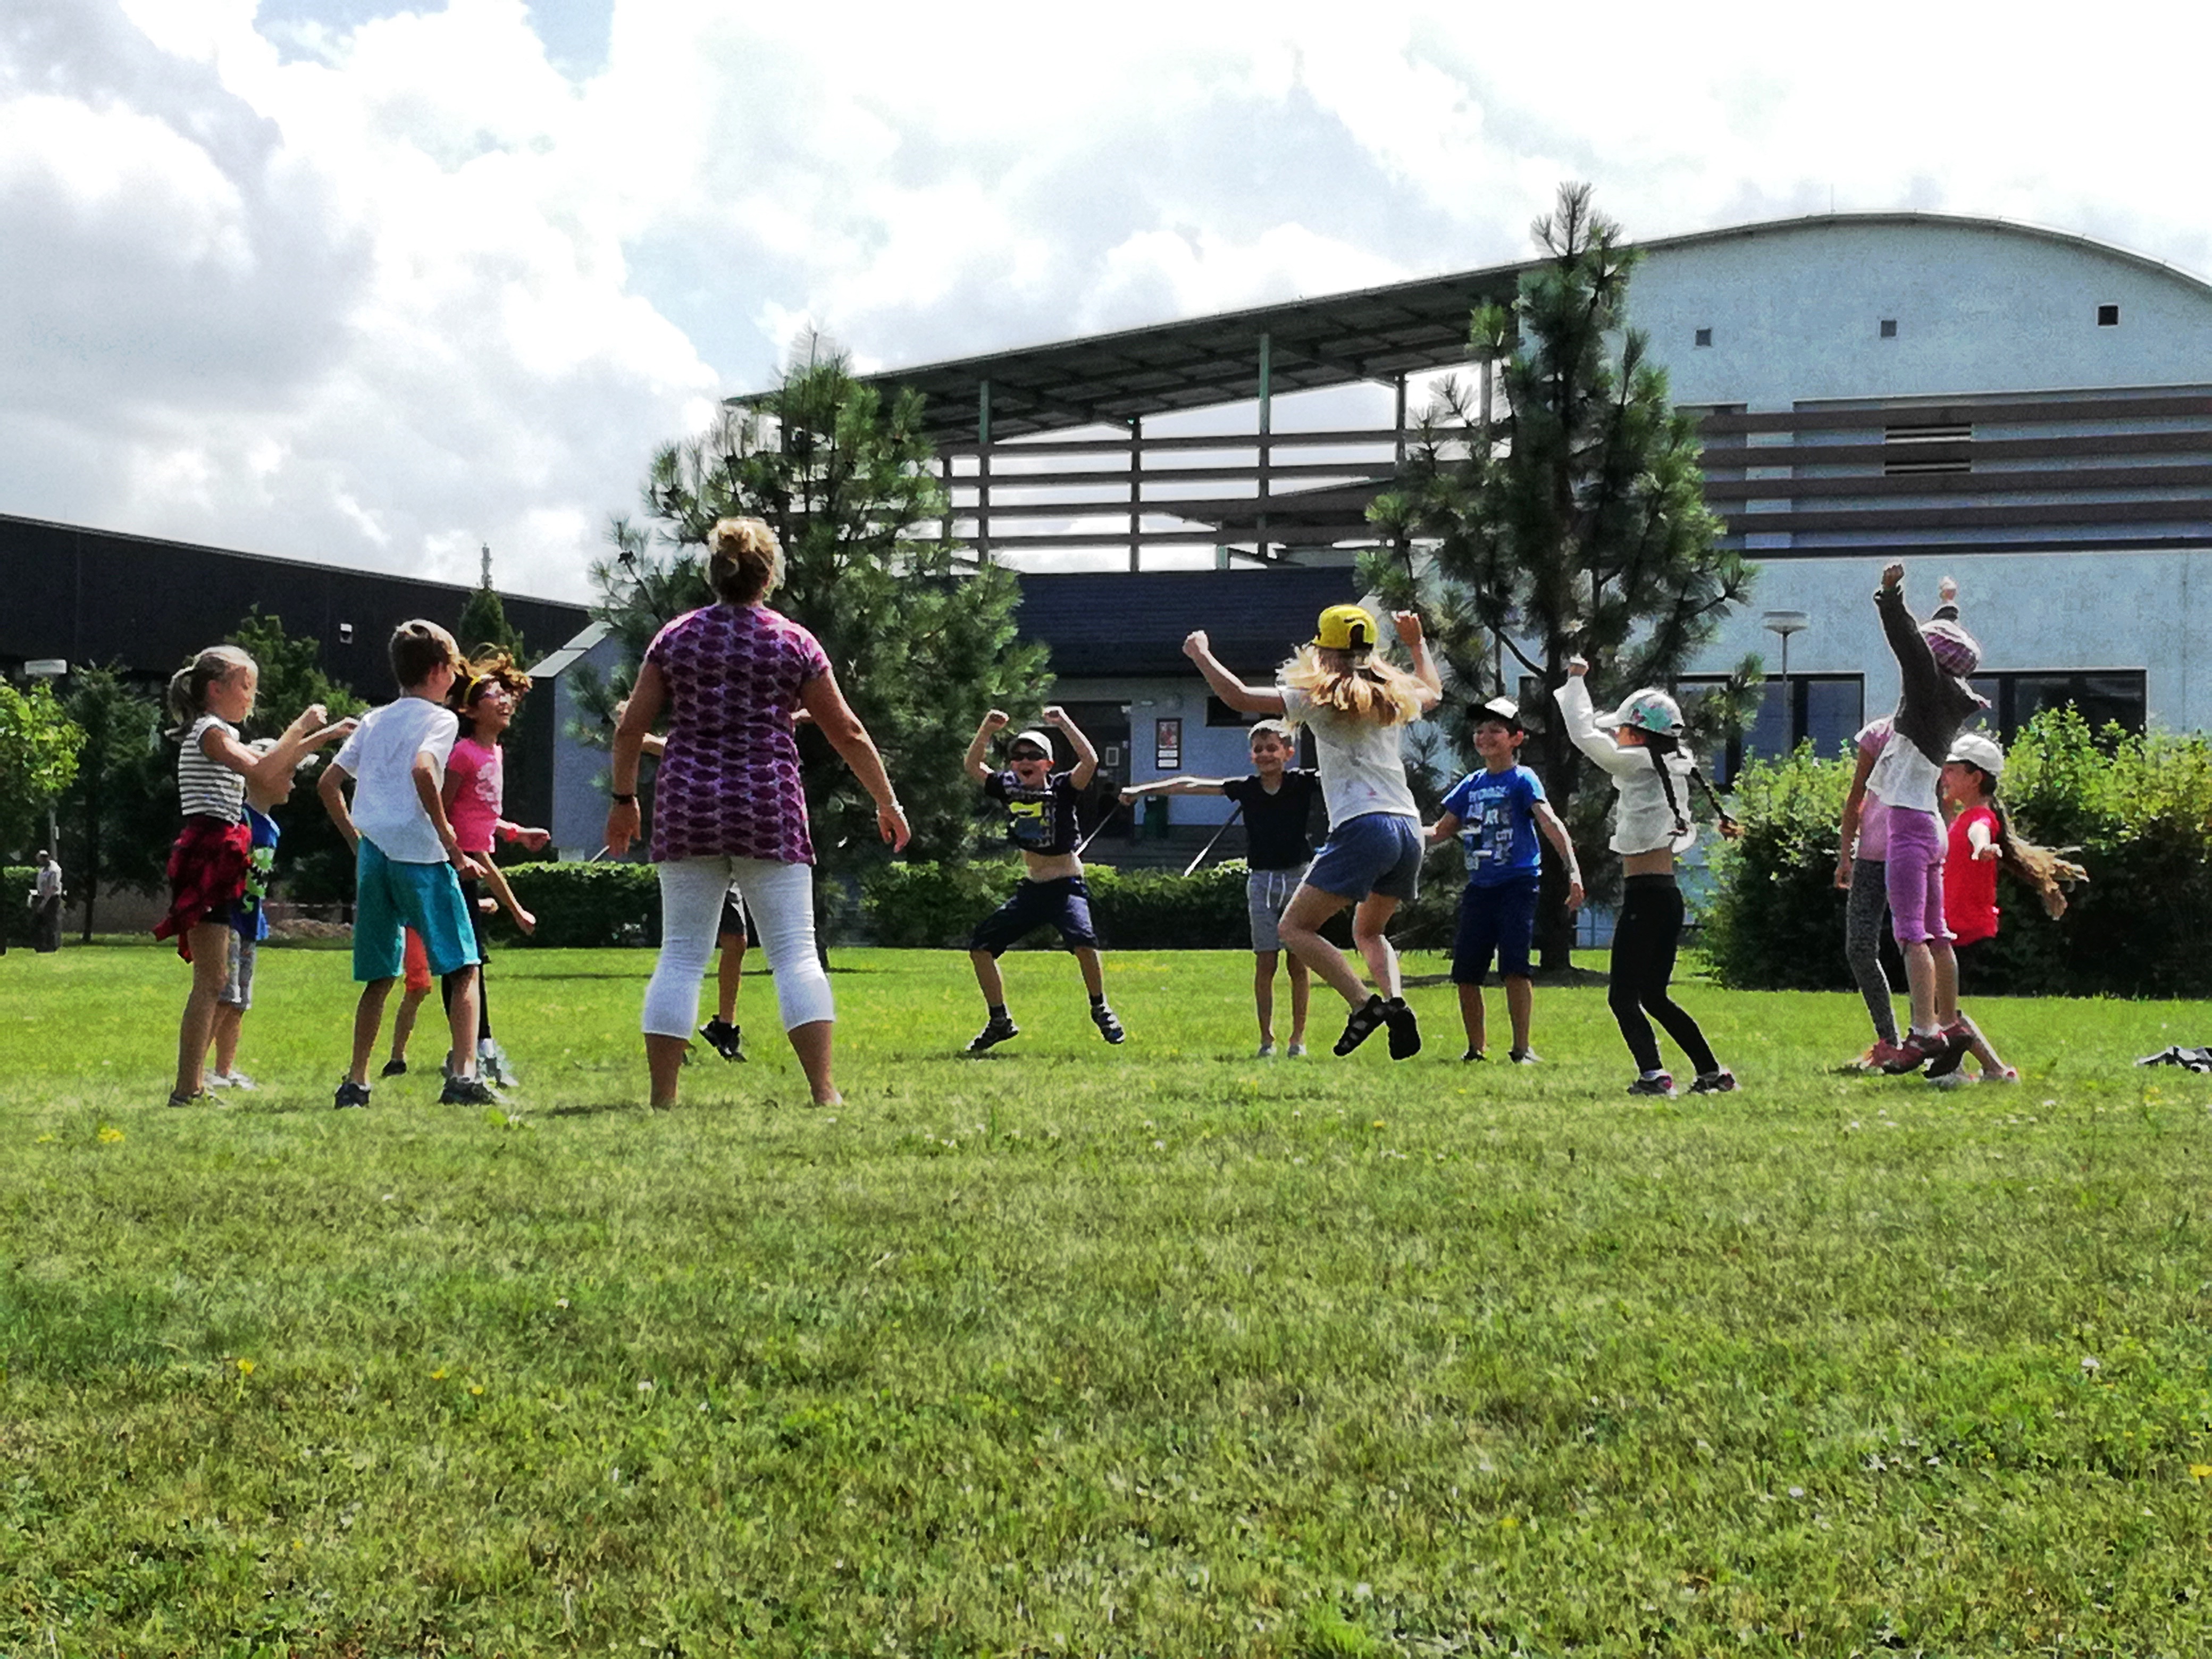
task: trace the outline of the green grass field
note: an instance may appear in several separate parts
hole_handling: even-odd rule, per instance
[[[2206,1236],[2212,1080],[2129,1063],[2165,1043],[2212,1042],[2200,1005],[1984,1001],[1977,1010],[2027,1082],[1948,1091],[1829,1072],[1865,1041],[1855,999],[1683,991],[1747,1086],[1733,1097],[1635,1103],[1600,988],[1539,990],[1536,1069],[1463,1066],[1449,986],[1415,990],[1431,1047],[1404,1066],[1370,1050],[1300,1062],[1251,1060],[1247,956],[1109,957],[1129,1045],[1110,1051],[1091,1033],[1072,963],[1044,954],[1008,959],[1021,1041],[985,1061],[956,1057],[981,1015],[962,957],[841,952],[842,1109],[810,1111],[761,980],[746,991],[752,1064],[693,1066],[679,1109],[647,1112],[635,1030],[646,953],[507,952],[494,966],[492,1006],[524,1081],[506,1113],[437,1108],[427,1023],[413,1079],[380,1085],[368,1112],[331,1112],[351,1000],[343,954],[266,952],[240,1060],[265,1086],[211,1108],[163,1108],[186,970],[160,951],[103,947],[0,960],[0,1652],[10,1654],[1998,1654],[2197,1655],[2212,1649],[2212,1250]]]

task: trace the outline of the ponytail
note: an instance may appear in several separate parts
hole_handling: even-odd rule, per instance
[[[179,738],[204,714],[207,688],[241,668],[252,670],[256,665],[252,658],[242,649],[231,646],[218,646],[203,650],[170,678],[165,696],[165,707],[177,726],[168,735]]]
[[[1996,821],[2000,866],[2035,890],[2047,915],[2055,920],[2063,915],[2069,902],[2063,889],[2088,879],[2085,868],[2064,857],[2060,850],[2044,848],[2016,836],[1995,798],[1995,781],[1982,773],[1990,784],[1984,799]]]

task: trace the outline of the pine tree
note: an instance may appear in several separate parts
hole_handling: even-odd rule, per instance
[[[703,538],[719,517],[757,516],[774,529],[785,551],[786,580],[768,603],[814,633],[831,661],[841,687],[882,750],[914,830],[915,857],[951,860],[973,851],[977,832],[974,792],[961,767],[968,738],[991,706],[1032,715],[1049,697],[1044,648],[1017,641],[1018,582],[1011,571],[975,562],[939,532],[949,510],[916,394],[906,392],[885,406],[875,390],[853,380],[842,356],[816,349],[790,367],[775,389],[724,414],[704,435],[658,452],[642,488],[648,524],[617,520],[610,531],[617,556],[592,568],[602,599],[593,611],[621,642],[623,666],[605,682],[581,675],[577,690],[586,708],[609,720],[654,633],[672,617],[711,601],[703,571]],[[882,856],[873,805],[820,734],[803,727],[799,735],[804,780],[821,872],[847,875]]]
[[[1601,703],[1642,685],[1669,683],[1747,591],[1753,573],[1737,553],[1717,545],[1721,526],[1705,503],[1694,421],[1671,407],[1664,372],[1650,358],[1646,337],[1626,325],[1628,286],[1638,254],[1621,242],[1619,225],[1592,210],[1588,185],[1565,185],[1553,211],[1532,228],[1543,256],[1510,306],[1483,306],[1471,318],[1471,354],[1482,369],[1477,383],[1448,382],[1421,421],[1394,489],[1376,501],[1370,516],[1395,538],[1396,550],[1369,555],[1363,574],[1390,605],[1419,608],[1455,690],[1441,718],[1462,753],[1472,753],[1472,712],[1489,695],[1519,696],[1522,675],[1538,682],[1547,703],[1526,711],[1533,730],[1528,750],[1555,805],[1576,829],[1588,875],[1609,869],[1598,833],[1609,792],[1585,787],[1595,771],[1572,747],[1547,701],[1573,654],[1589,658],[1593,695]],[[1563,870],[1547,859],[1538,933],[1546,969],[1569,967],[1572,933]],[[1759,665],[1754,657],[1697,712],[1704,727],[1739,721]]]
[[[502,603],[491,581],[491,555],[488,545],[483,550],[482,578],[464,605],[454,634],[465,654],[473,656],[486,647],[505,649],[520,664],[525,661],[526,649],[521,635],[514,629],[506,617]]]

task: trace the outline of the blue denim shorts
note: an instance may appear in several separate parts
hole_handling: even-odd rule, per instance
[[[1377,812],[1362,815],[1333,826],[1305,877],[1306,884],[1335,896],[1359,900],[1372,892],[1408,902],[1417,896],[1419,872],[1425,850],[1418,821],[1393,813]]]

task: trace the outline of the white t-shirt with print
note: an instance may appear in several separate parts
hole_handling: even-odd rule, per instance
[[[1331,828],[1360,816],[1384,813],[1419,819],[1419,809],[1407,781],[1402,756],[1403,726],[1383,726],[1315,702],[1309,692],[1287,686],[1280,688],[1288,723],[1304,726],[1315,734],[1318,772]]]
[[[425,698],[407,696],[369,712],[343,744],[333,763],[356,779],[349,814],[357,830],[392,862],[435,865],[448,861],[447,851],[420,799],[412,776],[416,755],[427,752],[437,764],[440,780],[459,732],[454,712]]]

